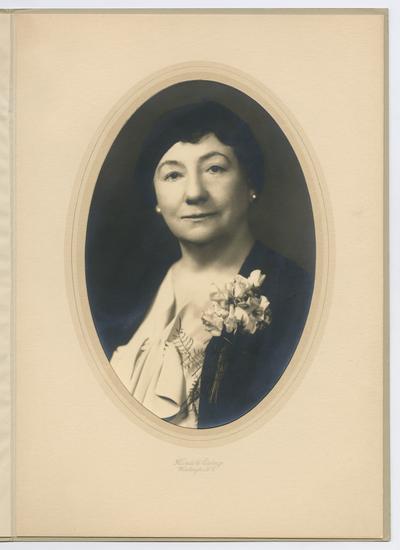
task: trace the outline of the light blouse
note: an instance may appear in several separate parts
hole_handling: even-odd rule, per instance
[[[150,411],[159,417],[182,427],[197,428],[200,385],[201,375],[206,347],[212,335],[205,329],[201,319],[205,304],[199,304],[194,300],[186,301],[177,310],[172,267],[165,277],[146,317],[129,342],[125,345],[118,347],[112,356],[110,362],[112,367],[132,396]]]

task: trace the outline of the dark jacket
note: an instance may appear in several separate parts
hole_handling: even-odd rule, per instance
[[[202,373],[198,428],[209,428],[229,423],[245,414],[258,404],[273,388],[285,370],[295,350],[301,336],[308,313],[313,289],[313,279],[293,262],[257,242],[239,272],[247,278],[253,270],[260,269],[266,276],[260,291],[270,301],[271,324],[253,334],[236,333],[233,337],[229,334],[232,344],[227,344],[222,337],[213,337],[208,346]],[[217,363],[223,347],[226,354],[225,369],[220,381],[216,398],[211,397]]]
[[[288,259],[257,242],[254,246],[241,268],[240,273],[247,278],[253,270],[259,269],[267,275],[259,291],[270,301],[271,323],[264,328],[252,334],[237,333],[228,335],[231,343],[227,344],[222,336],[212,338],[207,347],[201,377],[198,428],[209,428],[219,426],[236,420],[256,406],[273,388],[285,370],[295,350],[301,336],[308,313],[313,289],[313,279],[304,270]],[[144,318],[167,270],[167,266],[153,277],[147,279],[139,300],[129,315],[125,316],[118,321],[110,319],[105,323],[97,322],[97,329],[104,349],[109,358],[117,346],[128,342]],[[216,373],[222,370],[216,365],[221,364],[221,354],[223,354],[224,372],[216,385]]]

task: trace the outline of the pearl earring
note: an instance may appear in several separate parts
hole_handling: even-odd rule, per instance
[[[161,210],[159,206],[157,205],[156,204],[155,210],[159,215],[161,212]]]
[[[251,194],[251,200],[253,201],[257,198],[257,194],[253,191]]]

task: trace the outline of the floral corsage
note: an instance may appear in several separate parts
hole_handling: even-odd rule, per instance
[[[250,276],[246,278],[240,275],[236,275],[233,281],[226,283],[222,289],[218,288],[210,294],[210,301],[202,315],[202,321],[206,329],[214,336],[224,338],[225,344],[222,348],[218,358],[214,382],[211,389],[210,400],[215,402],[222,377],[226,366],[229,347],[232,343],[229,334],[242,333],[253,334],[271,323],[270,304],[268,298],[260,293],[260,288],[267,276],[258,269],[251,272]]]

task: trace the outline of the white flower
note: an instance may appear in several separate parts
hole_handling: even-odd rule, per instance
[[[240,275],[237,275],[234,280],[232,284],[232,291],[233,297],[238,299],[243,298],[246,294],[251,288],[251,284],[247,279]]]
[[[224,327],[224,320],[228,313],[225,309],[220,306],[217,302],[211,301],[202,315],[202,320],[205,327],[213,336],[220,336]]]
[[[262,285],[265,279],[266,275],[262,274],[261,270],[257,269],[252,271],[248,279],[249,283],[251,283],[253,287],[258,288]]]
[[[211,293],[210,296],[211,301],[219,304],[220,306],[221,307],[225,309],[229,309],[229,292],[226,290],[221,290],[217,287],[216,286],[216,290]]]
[[[245,333],[253,334],[259,329],[270,323],[270,314],[269,301],[266,296],[260,294],[258,290],[265,280],[266,275],[257,269],[251,272],[250,276],[246,278],[240,275],[236,275],[233,281],[227,283],[222,290],[217,287],[210,295],[210,301],[202,315],[202,320],[206,329],[214,336],[220,336],[225,328],[227,333],[236,333],[238,330]]]
[[[227,317],[225,318],[224,323],[225,328],[228,333],[232,333],[236,332],[238,325],[238,321],[235,315],[235,306],[232,304],[230,304],[229,309],[229,313]]]

